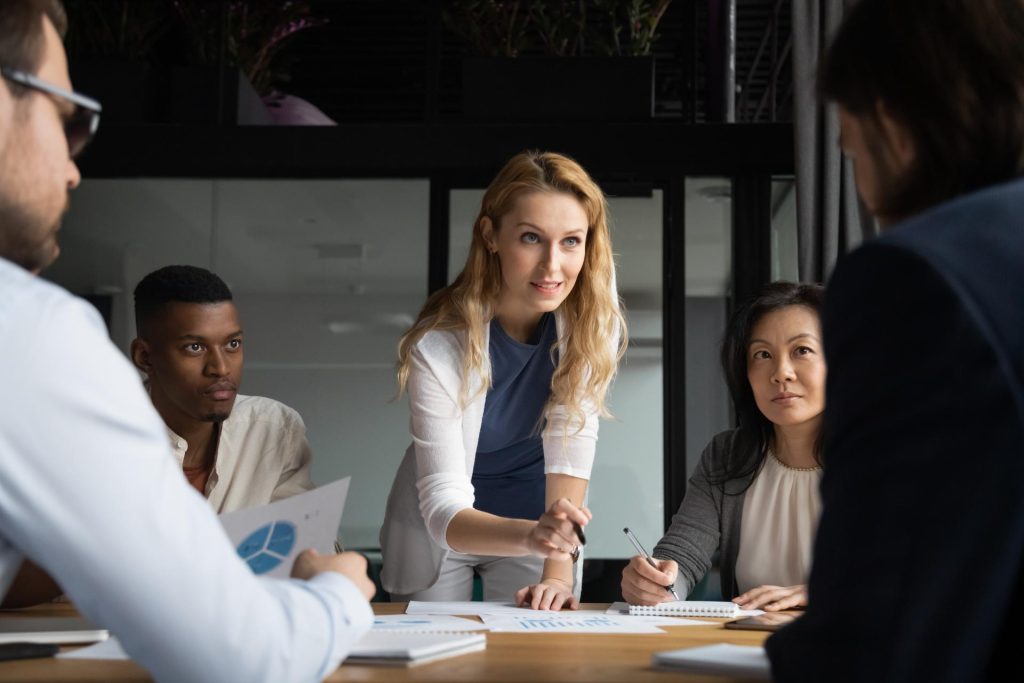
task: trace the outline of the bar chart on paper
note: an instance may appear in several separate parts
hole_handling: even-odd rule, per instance
[[[529,615],[484,615],[480,618],[494,632],[545,633],[557,632],[568,633],[634,633],[653,634],[665,632],[654,625],[634,618],[596,613],[583,614],[535,612]]]

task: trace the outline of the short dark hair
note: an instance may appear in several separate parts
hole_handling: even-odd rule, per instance
[[[822,97],[835,101],[867,125],[870,133],[880,133],[877,105],[881,102],[890,116],[909,131],[917,156],[906,176],[887,188],[878,208],[879,214],[901,219],[966,192],[1013,179],[1024,171],[1024,1],[1015,0],[861,0],[849,12],[821,63],[818,85]]]
[[[233,300],[232,293],[223,280],[211,271],[198,267],[186,265],[174,265],[161,268],[148,274],[139,282],[134,291],[134,303],[137,334],[142,337],[146,327],[165,305],[176,302],[185,303],[216,303]]]
[[[779,281],[764,285],[755,296],[738,308],[730,318],[721,347],[721,361],[737,422],[737,431],[729,459],[719,471],[708,473],[711,483],[724,487],[726,482],[751,476],[759,469],[766,456],[774,434],[774,425],[758,408],[748,376],[748,350],[753,329],[765,315],[792,306],[802,306],[811,310],[820,318],[824,301],[824,288],[819,284],[798,283]],[[821,446],[822,439],[819,433],[815,455],[820,464],[822,460]],[[729,494],[737,494],[742,492],[730,487]]]
[[[61,37],[65,35],[67,27],[67,19],[61,0],[1,0],[0,5],[0,66],[29,73],[35,73],[40,66],[43,56],[43,16],[48,17]],[[20,93],[24,90],[21,86],[8,82],[13,92]]]

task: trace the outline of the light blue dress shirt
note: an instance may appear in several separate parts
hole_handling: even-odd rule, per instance
[[[307,582],[256,578],[237,555],[206,501],[187,484],[169,449],[165,429],[128,360],[112,345],[96,312],[84,302],[0,258],[0,595],[4,594],[25,555],[50,572],[84,615],[113,632],[131,657],[162,681],[313,681],[328,676],[372,623],[372,610],[357,588],[339,573],[324,573]]]

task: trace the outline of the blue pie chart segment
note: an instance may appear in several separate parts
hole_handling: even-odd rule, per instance
[[[237,550],[240,557],[245,560],[255,574],[262,574],[273,570],[285,560],[295,545],[296,539],[296,527],[289,522],[281,520],[260,528],[253,532],[238,545]]]

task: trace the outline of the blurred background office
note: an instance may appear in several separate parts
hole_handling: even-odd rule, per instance
[[[627,525],[652,547],[685,493],[686,480],[708,438],[732,424],[716,350],[730,306],[769,279],[823,280],[834,257],[864,235],[838,154],[829,157],[832,116],[814,103],[810,75],[823,38],[841,15],[843,0],[593,0],[589,1],[347,0],[65,0],[72,26],[67,41],[74,87],[103,101],[103,124],[81,164],[84,177],[62,231],[65,254],[45,276],[88,298],[104,313],[113,341],[124,350],[134,335],[131,291],[143,274],[177,262],[211,268],[232,286],[244,325],[247,350],[243,393],[271,396],[299,410],[307,425],[319,484],[350,474],[354,479],[340,532],[347,546],[374,553],[388,487],[409,439],[405,406],[393,401],[396,342],[430,292],[450,282],[460,270],[484,186],[506,159],[525,148],[551,149],[576,157],[609,195],[618,280],[633,338],[609,400],[617,419],[603,424],[590,494],[595,520],[589,531],[584,600],[615,600],[622,561],[633,553],[620,531]]]

